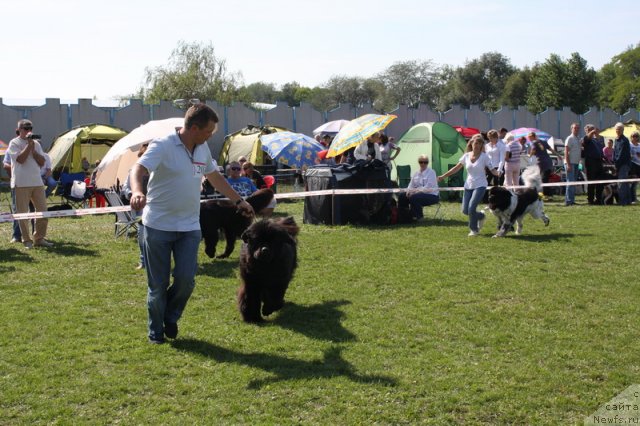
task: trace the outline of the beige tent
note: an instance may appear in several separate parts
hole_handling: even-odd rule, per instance
[[[97,169],[96,176],[96,187],[102,189],[107,189],[120,184],[124,183],[131,168],[135,163],[137,159],[137,153],[142,145],[149,142],[154,139],[166,136],[173,132],[184,125],[184,118],[170,118],[168,119],[151,121],[135,129],[129,134],[118,141],[105,155]]]

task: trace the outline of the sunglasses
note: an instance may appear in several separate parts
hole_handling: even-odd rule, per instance
[[[427,161],[419,161],[419,164],[429,164],[429,162]]]
[[[25,126],[20,128],[23,130],[30,131],[34,128],[30,126]]]
[[[242,169],[239,167],[231,167],[230,169],[234,171],[239,171]]]

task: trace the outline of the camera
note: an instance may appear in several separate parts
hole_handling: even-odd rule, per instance
[[[28,136],[28,139],[36,139],[40,140],[42,137],[41,135],[37,134],[32,134]]]

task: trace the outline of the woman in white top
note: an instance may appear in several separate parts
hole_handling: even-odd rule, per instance
[[[424,218],[423,211],[423,207],[439,203],[439,191],[437,178],[434,169],[428,168],[429,158],[425,155],[421,155],[418,159],[420,169],[413,175],[405,193],[400,193],[398,204],[400,208],[406,208],[410,205],[412,216],[415,220],[420,220]]]
[[[355,160],[361,160],[370,161],[376,159],[382,161],[381,151],[380,150],[381,134],[378,132],[376,132],[367,139],[358,145],[355,150],[354,153]]]
[[[477,236],[485,221],[485,217],[484,213],[476,211],[477,207],[481,202],[488,185],[487,179],[485,173],[485,169],[489,169],[494,176],[499,176],[497,169],[492,169],[490,159],[484,152],[484,140],[481,134],[477,134],[472,137],[467,146],[467,152],[463,155],[455,166],[445,173],[438,177],[438,182],[458,172],[464,167],[467,172],[467,178],[464,185],[464,192],[462,204],[462,213],[469,216],[469,236]]]

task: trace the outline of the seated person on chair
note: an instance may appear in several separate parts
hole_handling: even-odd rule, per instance
[[[266,188],[267,186],[261,173],[254,169],[254,165],[250,162],[246,161],[241,165],[242,171],[241,175],[247,177],[253,181],[254,185],[258,188]]]
[[[258,190],[252,180],[245,176],[241,176],[241,172],[242,168],[239,162],[231,162],[228,166],[227,171],[228,175],[227,180],[230,185],[238,194],[244,198],[249,196]],[[266,217],[271,216],[276,205],[276,200],[274,197],[267,207],[256,213]]]
[[[399,200],[399,208],[406,208],[410,206],[412,217],[418,220],[424,218],[422,207],[440,203],[437,177],[435,171],[428,167],[429,161],[427,155],[421,155],[418,159],[420,169],[413,175],[405,193],[400,193]]]

